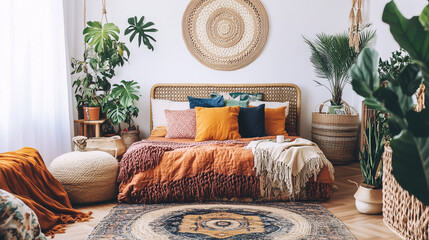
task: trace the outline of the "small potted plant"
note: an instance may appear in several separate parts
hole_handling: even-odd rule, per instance
[[[358,187],[358,189],[354,196],[356,200],[356,207],[361,213],[370,214],[380,214],[382,210],[382,156],[384,151],[387,121],[386,113],[377,112],[373,119],[369,118],[367,124],[364,135],[366,140],[363,149],[360,153],[360,160],[363,182]]]
[[[135,105],[135,101],[138,101],[141,95],[139,91],[140,87],[137,82],[133,81],[128,81],[122,80],[120,84],[114,84],[110,94],[105,97],[102,102],[103,110],[107,115],[109,119],[114,126],[118,126],[118,132],[122,137],[125,144],[129,147],[133,143],[140,140],[139,131],[139,127],[134,124],[133,118],[138,116],[139,110]],[[121,123],[124,123],[128,125],[121,131]]]

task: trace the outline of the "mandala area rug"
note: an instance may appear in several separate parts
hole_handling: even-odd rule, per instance
[[[245,239],[340,239],[355,239],[342,222],[341,222],[320,204],[314,203],[294,203],[290,202],[253,204],[253,203],[218,203],[172,204],[154,204],[150,205],[132,204],[121,204],[113,208],[110,212],[92,231],[87,239],[114,239],[118,240],[129,239],[149,239],[153,240],[164,239],[180,240],[185,239],[201,239],[205,240],[214,239],[234,240]]]

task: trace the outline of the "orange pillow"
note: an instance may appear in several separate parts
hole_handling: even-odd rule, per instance
[[[209,140],[222,140],[237,139],[241,138],[239,131],[238,120],[238,116],[240,108],[238,105],[233,107],[209,108],[195,107],[196,113],[196,136],[195,141],[199,142]]]
[[[164,126],[160,126],[158,127],[153,130],[152,131],[150,135],[152,137],[165,137],[167,134],[167,128]]]
[[[279,108],[265,108],[265,134],[268,136],[284,135],[288,135],[285,129],[286,120],[285,115],[285,111],[286,107],[281,107]]]

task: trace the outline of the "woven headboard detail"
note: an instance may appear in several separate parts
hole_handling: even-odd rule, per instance
[[[157,84],[152,87],[151,92],[151,99],[165,99],[173,101],[188,101],[187,96],[203,98],[210,98],[210,93],[217,92],[233,92],[256,93],[263,93],[264,95],[263,101],[268,101],[281,102],[290,101],[290,107],[287,122],[288,132],[294,132],[299,136],[299,125],[301,105],[301,93],[299,87],[293,84],[283,83],[277,83],[275,84]],[[150,130],[152,128],[152,108],[151,110]]]

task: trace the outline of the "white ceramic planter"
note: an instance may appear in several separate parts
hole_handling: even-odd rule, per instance
[[[354,196],[356,200],[355,201],[356,207],[359,212],[366,214],[381,214],[382,212],[382,189],[373,189],[365,187],[361,185],[358,189]]]

